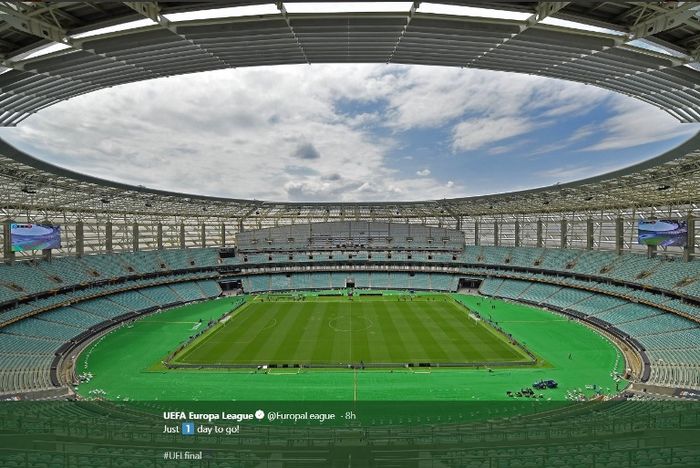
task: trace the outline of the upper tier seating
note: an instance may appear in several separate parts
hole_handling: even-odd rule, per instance
[[[13,266],[0,264],[0,304],[9,303],[30,296],[61,290],[121,279],[137,278],[144,274],[160,273],[165,274],[181,270],[201,268],[213,268],[219,264],[218,249],[179,249],[177,250],[149,251],[117,254],[91,255],[79,258],[75,257],[58,258],[51,261],[37,260],[26,262],[15,262]]]
[[[539,269],[588,275],[606,279],[608,278],[645,286],[650,286],[700,297],[700,261],[685,262],[678,259],[670,260],[659,257],[651,259],[642,254],[628,253],[617,256],[615,252],[566,249],[545,249],[526,247],[498,247],[468,246],[460,258],[465,263],[470,263]]]

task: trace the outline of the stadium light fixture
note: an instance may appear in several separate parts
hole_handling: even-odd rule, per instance
[[[207,9],[188,12],[174,13],[162,15],[171,22],[177,22],[224,18],[242,17],[251,16],[270,15],[279,14],[279,11],[273,3],[267,4],[220,8]]]
[[[456,16],[460,16],[484,18],[503,19],[509,20],[524,21],[532,15],[528,13],[482,8],[434,3],[421,3],[416,12],[424,13]]]
[[[300,3],[285,3],[284,6],[287,12],[291,14],[304,13],[351,13],[374,12],[409,12],[413,4],[412,2],[336,2],[325,3],[321,2],[316,3],[308,2]]]
[[[73,34],[69,37],[73,39],[82,39],[92,37],[105,35],[113,33],[142,28],[155,25],[155,22],[148,18],[145,18],[134,21],[92,30],[80,33]]]

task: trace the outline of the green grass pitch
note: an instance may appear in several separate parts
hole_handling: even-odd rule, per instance
[[[231,318],[197,339],[175,356],[171,363],[177,365],[254,365],[275,364],[279,365],[338,366],[363,363],[367,365],[379,364],[400,366],[404,363],[437,363],[470,365],[476,363],[502,364],[527,363],[533,360],[488,325],[469,316],[467,309],[446,295],[368,297],[307,297],[303,301],[265,296],[261,296],[233,314]]]

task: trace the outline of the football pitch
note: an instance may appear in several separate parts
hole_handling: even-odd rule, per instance
[[[208,365],[201,368],[166,369],[161,361],[188,340],[204,321],[216,320],[230,312],[241,299],[236,297],[202,302],[166,310],[141,318],[129,326],[119,327],[87,347],[77,360],[76,372],[91,375],[89,380],[74,389],[83,399],[106,398],[111,400],[232,401],[288,400],[321,401],[455,401],[511,401],[504,392],[530,386],[535,380],[554,379],[560,383],[559,388],[547,391],[546,397],[563,402],[571,391],[585,391],[594,384],[607,394],[616,392],[616,383],[611,371],[624,372],[625,363],[616,347],[601,335],[580,323],[537,308],[483,297],[454,294],[453,298],[485,317],[490,317],[538,357],[538,365],[440,368],[425,369],[397,367],[362,371],[358,369],[281,369],[260,373],[256,369],[216,368]],[[389,290],[383,298],[362,298],[367,301],[389,299]],[[235,310],[241,313],[248,311],[247,306]],[[334,299],[318,298],[319,303]]]
[[[234,367],[257,366],[290,367],[404,366],[425,364],[451,366],[501,366],[534,364],[534,359],[488,324],[469,315],[469,310],[447,295],[435,294],[415,296],[320,297],[302,296],[259,296],[233,313],[230,317],[190,343],[172,358],[170,365],[177,367]]]

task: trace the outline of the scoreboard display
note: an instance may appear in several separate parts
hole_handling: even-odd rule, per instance
[[[10,224],[11,251],[18,252],[34,250],[57,249],[61,247],[61,230],[60,226],[41,224],[26,223],[20,224]]]

